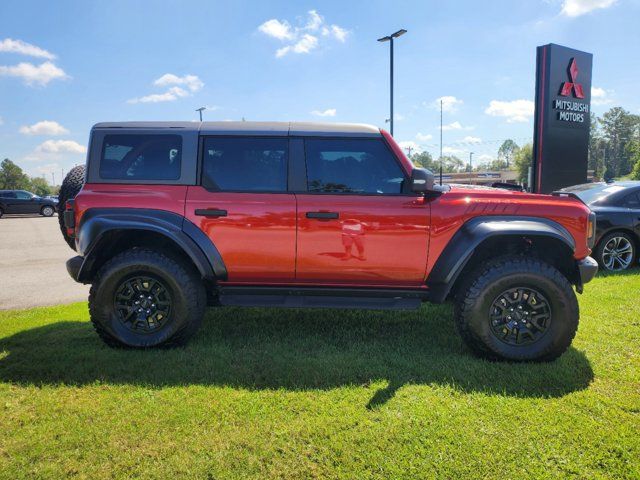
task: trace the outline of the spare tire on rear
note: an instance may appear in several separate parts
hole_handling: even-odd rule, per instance
[[[65,225],[64,224],[64,217],[63,213],[65,209],[66,201],[75,198],[83,186],[85,179],[85,165],[78,165],[70,170],[62,183],[58,197],[59,201],[58,206],[58,218],[61,231],[64,239],[71,248],[75,250],[75,241],[67,234]]]

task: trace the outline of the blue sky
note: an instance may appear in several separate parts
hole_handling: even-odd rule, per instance
[[[375,40],[402,27],[409,32],[396,42],[395,138],[405,145],[438,153],[439,127],[438,97],[446,97],[444,150],[467,160],[469,151],[475,151],[475,162],[493,157],[501,141],[511,137],[521,144],[531,139],[536,45],[557,43],[594,53],[593,110],[598,114],[617,104],[640,114],[640,103],[636,91],[640,75],[640,0],[414,1],[247,1],[164,0],[57,1],[3,0],[0,4],[0,158],[10,157],[32,175],[60,176],[62,170],[84,161],[90,125],[100,121],[141,120],[197,120],[196,108],[207,105],[206,120],[310,120],[368,123],[384,127],[388,112],[388,46]]]

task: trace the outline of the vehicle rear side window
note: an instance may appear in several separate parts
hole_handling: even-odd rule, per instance
[[[202,177],[202,185],[209,190],[230,191],[283,192],[287,191],[287,172],[288,142],[286,138],[214,137],[207,137],[204,142]]]
[[[104,136],[100,166],[100,177],[104,179],[145,180],[174,180],[179,178],[182,158],[182,137],[178,135],[154,135],[119,134]]]
[[[628,208],[636,209],[640,209],[640,193],[636,192],[637,193],[632,193],[632,194],[625,197],[625,206]]]
[[[5,192],[0,192],[0,198],[16,198],[16,194],[14,192],[4,191]]]
[[[307,187],[309,192],[324,193],[357,194],[402,194],[404,174],[395,158],[382,141],[377,139],[305,139],[305,150],[307,169]]]

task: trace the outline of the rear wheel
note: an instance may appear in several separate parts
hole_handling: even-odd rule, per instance
[[[600,241],[596,250],[596,259],[602,268],[608,271],[620,271],[625,270],[632,266],[636,257],[636,251],[634,239],[626,233],[622,232],[614,232],[607,235]]]
[[[185,344],[198,329],[201,323],[206,303],[205,289],[197,273],[191,266],[156,251],[145,249],[132,249],[119,254],[105,264],[98,273],[90,289],[89,304],[91,320],[98,334],[109,346],[136,348],[169,347]]]
[[[548,361],[557,358],[569,347],[578,327],[579,315],[578,303],[574,291],[565,276],[552,266],[538,259],[511,256],[484,263],[474,272],[458,294],[455,310],[456,327],[465,342],[476,354],[492,359],[502,359],[518,361]]]
[[[84,184],[85,172],[85,165],[78,165],[70,170],[62,183],[58,198],[59,201],[58,206],[59,212],[64,212],[66,201],[74,198],[79,192]],[[65,240],[70,247],[75,250],[75,240],[68,235],[64,223],[64,216],[60,213],[58,217],[61,232]]]
[[[40,212],[42,216],[49,217],[53,216],[55,209],[51,206],[47,206],[49,205],[42,207],[41,212]]]
[[[4,211],[1,207],[0,210],[0,217],[1,219],[4,214]]]

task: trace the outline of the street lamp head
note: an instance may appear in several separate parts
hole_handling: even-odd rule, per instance
[[[383,42],[384,42],[392,40],[392,38],[397,38],[407,33],[407,30],[403,29],[401,29],[390,35],[383,37],[380,38],[376,41]]]

